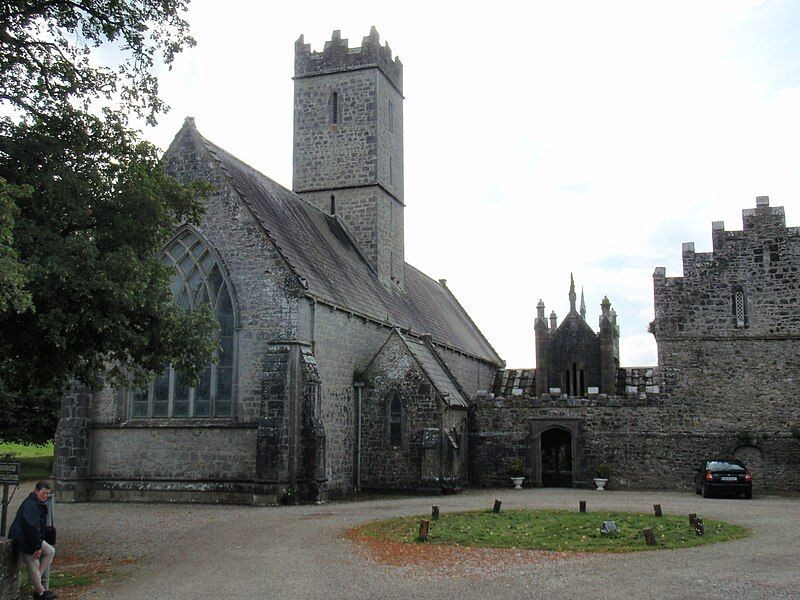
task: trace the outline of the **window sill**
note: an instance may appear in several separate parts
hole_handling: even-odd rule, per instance
[[[258,424],[256,422],[246,423],[235,422],[228,418],[169,418],[147,419],[130,419],[117,423],[111,423],[93,424],[91,429],[151,429],[170,428],[181,429],[183,428],[190,429],[245,428],[257,428]]]

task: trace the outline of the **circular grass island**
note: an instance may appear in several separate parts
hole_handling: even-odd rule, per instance
[[[745,537],[749,533],[743,527],[718,520],[704,519],[704,534],[700,537],[689,523],[688,515],[665,515],[657,518],[651,514],[600,511],[583,513],[564,510],[540,510],[518,509],[495,513],[491,510],[448,513],[442,513],[437,521],[431,520],[430,515],[404,517],[367,523],[350,530],[350,536],[396,542],[432,544],[474,548],[507,548],[561,552],[628,552],[649,550],[686,548]],[[419,537],[420,523],[423,519],[430,522],[428,537],[424,543]],[[605,521],[613,521],[619,529],[614,533],[604,534],[599,530]],[[647,545],[643,532],[648,527],[653,529],[656,545]]]

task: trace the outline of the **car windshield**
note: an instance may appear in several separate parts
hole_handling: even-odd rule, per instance
[[[709,461],[707,464],[707,469],[711,471],[746,471],[745,467],[741,464],[737,462],[727,461]]]

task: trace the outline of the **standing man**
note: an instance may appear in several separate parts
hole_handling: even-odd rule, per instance
[[[35,486],[35,490],[21,503],[8,534],[21,554],[21,558],[28,570],[30,582],[34,589],[33,598],[39,600],[56,598],[56,594],[49,590],[50,567],[56,550],[42,538],[47,521],[48,510],[46,503],[51,493],[51,484],[46,481],[38,481]]]

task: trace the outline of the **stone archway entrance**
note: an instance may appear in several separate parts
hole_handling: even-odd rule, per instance
[[[574,482],[573,472],[572,439],[570,432],[560,428],[554,428],[543,432],[541,436],[541,462],[542,468],[541,481],[543,487],[572,487]]]
[[[585,484],[585,475],[582,466],[583,441],[582,426],[582,419],[569,418],[536,417],[529,420],[530,430],[528,441],[529,459],[531,465],[534,485],[552,487],[572,487]]]

